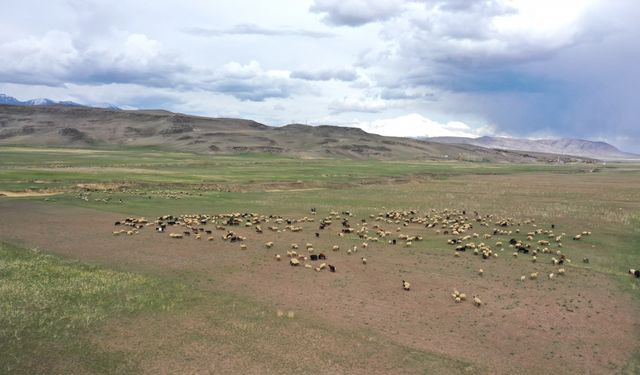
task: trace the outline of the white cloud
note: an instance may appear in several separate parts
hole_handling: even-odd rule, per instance
[[[445,123],[441,123],[428,118],[416,113],[406,115],[392,118],[369,121],[355,121],[349,125],[358,127],[368,132],[387,136],[406,137],[443,137],[447,136],[464,137],[477,137],[491,133],[492,128],[488,126],[480,128],[474,128],[462,122],[456,121],[452,121]]]
[[[363,97],[359,98],[347,96],[340,100],[332,101],[329,106],[329,110],[334,114],[338,114],[348,112],[368,112],[373,113],[380,112],[388,108],[389,106],[387,102],[381,99],[373,98],[367,98]]]

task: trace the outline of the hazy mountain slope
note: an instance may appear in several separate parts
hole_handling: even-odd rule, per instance
[[[533,152],[549,153],[565,155],[572,155],[600,159],[640,159],[640,155],[636,155],[623,152],[608,143],[569,138],[533,140],[501,137],[485,137],[476,138],[454,137],[440,137],[426,138],[430,141],[451,144],[468,144],[495,149],[514,150]]]
[[[155,146],[173,150],[216,153],[251,152],[267,152],[303,157],[336,157],[360,159],[369,158],[388,160],[413,159],[457,159],[477,161],[516,162],[555,161],[557,157],[550,155],[495,150],[469,145],[453,145],[406,138],[386,137],[367,133],[360,129],[331,126],[310,126],[295,124],[279,127],[271,127],[249,120],[190,116],[163,111],[125,111],[80,107],[56,106],[36,107],[0,105],[0,144],[43,145],[68,147],[111,146]],[[564,158],[568,162],[576,158]]]

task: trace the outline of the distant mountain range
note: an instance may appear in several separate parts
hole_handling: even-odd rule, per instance
[[[72,101],[56,101],[46,98],[39,98],[22,101],[19,100],[14,97],[3,94],[0,94],[0,105],[29,106],[55,106],[78,107],[87,107],[83,105]],[[110,109],[119,110],[119,108],[115,106],[109,106],[106,108]]]
[[[594,160],[579,157],[527,152],[496,150],[471,145],[438,143],[411,138],[389,137],[368,133],[358,128],[334,126],[311,126],[294,124],[278,127],[272,127],[249,120],[228,118],[211,118],[185,115],[161,110],[113,110],[85,107],[57,105],[0,105],[0,145],[23,145],[69,147],[94,147],[151,146],[164,149],[215,154],[254,153],[271,153],[307,158],[332,158],[398,160],[457,160],[487,162],[522,163],[557,163],[559,157],[561,162],[590,162]]]
[[[545,139],[535,140],[514,138],[485,136],[477,138],[455,137],[440,137],[422,138],[429,141],[448,144],[462,144],[473,145],[492,149],[509,150],[579,156],[583,157],[606,160],[640,160],[640,155],[633,154],[624,152],[605,142],[593,141],[569,138],[553,139]]]
[[[534,140],[498,137],[465,138],[461,137],[438,137],[417,139],[384,137],[364,132],[360,129],[331,126],[319,126],[315,127],[293,124],[282,127],[271,127],[248,120],[236,119],[215,119],[177,114],[166,111],[124,111],[114,106],[106,108],[92,108],[70,101],[56,101],[45,98],[22,101],[8,95],[0,94],[0,127],[0,143],[67,145],[68,143],[105,144],[158,145],[174,149],[212,152],[272,152],[317,157],[333,157],[395,159],[425,158],[430,159],[460,158],[466,160],[509,161],[525,162],[530,161],[551,161],[560,155],[563,161],[571,161],[573,157],[607,160],[640,160],[640,156],[623,152],[608,143],[566,138],[554,140]]]

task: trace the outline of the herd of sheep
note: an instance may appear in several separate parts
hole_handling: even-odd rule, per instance
[[[563,251],[563,240],[567,237],[565,233],[556,233],[554,224],[539,227],[535,220],[519,220],[509,217],[497,217],[464,210],[432,209],[422,215],[416,210],[387,211],[356,220],[352,212],[331,212],[325,217],[317,218],[317,210],[312,208],[309,216],[296,218],[250,213],[233,213],[213,215],[165,215],[152,220],[130,217],[114,223],[126,229],[115,230],[112,235],[135,235],[145,227],[154,227],[155,231],[175,239],[192,238],[198,240],[214,241],[218,238],[226,243],[237,243],[240,250],[246,250],[248,233],[254,232],[256,237],[269,237],[263,247],[271,251],[285,248],[289,266],[323,271],[336,272],[336,265],[328,262],[329,254],[343,251],[348,255],[367,249],[370,243],[409,249],[416,242],[422,241],[426,235],[444,237],[444,242],[452,247],[454,256],[459,257],[468,252],[480,258],[485,262],[493,262],[508,250],[514,258],[525,256],[533,263],[545,262],[551,265],[552,271],[547,274],[548,279],[565,276],[571,260]],[[350,242],[347,247],[336,243],[317,250],[311,241],[303,245],[291,243],[284,246],[278,242],[279,237],[286,232],[294,233],[311,232],[305,235],[308,239],[329,236],[333,241]],[[456,303],[467,301],[467,294],[454,290],[451,296]],[[539,271],[520,276],[519,281],[539,279]],[[571,237],[574,242],[591,235],[591,231],[583,231]],[[479,307],[484,304],[479,296],[472,296],[472,302]],[[410,282],[402,279],[402,287],[406,292],[411,290]],[[631,269],[629,273],[640,279],[640,270]],[[283,256],[276,251],[273,256],[276,261],[281,261]],[[368,259],[364,255],[359,259],[363,265],[367,265]],[[589,258],[582,258],[583,263],[589,263]],[[484,272],[482,268],[477,272],[481,277]]]

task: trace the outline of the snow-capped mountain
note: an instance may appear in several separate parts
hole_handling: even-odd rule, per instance
[[[27,106],[52,106],[56,105],[65,106],[73,106],[82,107],[83,105],[70,101],[56,101],[46,98],[40,98],[32,99],[25,101],[21,101],[13,97],[4,94],[0,94],[0,104],[8,105]]]

